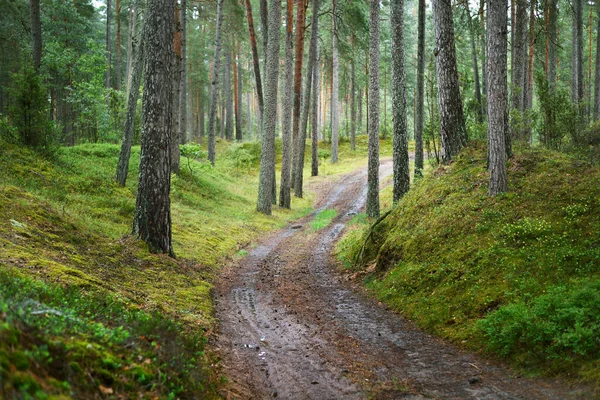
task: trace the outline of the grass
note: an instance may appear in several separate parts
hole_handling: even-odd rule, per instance
[[[173,239],[177,260],[161,255],[150,254],[143,243],[130,236],[137,186],[139,147],[133,147],[127,186],[122,189],[113,180],[120,146],[109,144],[90,144],[60,149],[55,160],[49,161],[24,148],[0,141],[0,167],[4,172],[0,177],[0,382],[0,398],[53,399],[110,397],[134,398],[215,398],[222,380],[216,361],[206,349],[207,337],[216,325],[210,293],[213,279],[226,259],[246,256],[246,246],[266,233],[311,212],[313,195],[305,190],[305,199],[293,198],[292,211],[274,207],[272,217],[255,212],[257,194],[260,145],[253,142],[234,144],[218,141],[216,167],[211,167],[202,148],[192,144],[182,147],[181,175],[172,177],[172,203]],[[340,163],[322,168],[330,174],[351,170],[364,163],[365,155],[350,151],[347,142],[340,147]]]
[[[331,222],[337,215],[337,211],[334,209],[327,209],[318,213],[315,217],[311,222],[311,228],[315,231],[319,230],[328,226]]]
[[[485,144],[475,142],[466,147],[451,167],[441,167],[417,183],[387,218],[376,227],[366,244],[362,258],[356,267],[354,263],[369,229],[369,222],[362,216],[338,245],[337,254],[347,268],[355,268],[371,293],[427,330],[473,349],[487,351],[505,359],[527,374],[560,374],[591,382],[600,388],[600,290],[600,186],[600,169],[562,154],[538,149],[517,151],[508,168],[509,191],[501,196],[489,197]]]

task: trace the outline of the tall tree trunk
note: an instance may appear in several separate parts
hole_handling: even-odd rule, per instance
[[[482,71],[482,93],[484,97],[487,96],[487,88],[488,84],[486,62],[487,59],[486,54],[486,48],[487,44],[486,41],[487,29],[486,31],[484,12],[485,0],[480,0],[479,16],[480,20],[481,31],[483,34],[481,40],[481,49],[482,55],[481,59]],[[511,34],[511,40],[515,37]],[[513,25],[514,25],[511,21],[511,29]],[[485,110],[485,104],[483,106]],[[514,0],[511,1],[514,3]],[[485,99],[483,99],[484,103]],[[513,21],[513,19],[510,20]]]
[[[290,182],[291,178],[291,153],[292,149],[291,136],[291,129],[293,90],[293,11],[293,0],[287,0],[286,5],[286,26],[284,83],[285,87],[283,93],[282,126],[282,160],[280,190],[279,205],[284,208],[291,208],[291,186]]]
[[[121,5],[120,0],[116,0],[115,8],[116,28],[116,64],[115,68],[116,76],[116,90],[121,91],[121,17]]]
[[[211,94],[211,100],[208,125],[208,159],[214,167],[215,161],[216,125],[217,109],[219,98],[219,83],[220,57],[222,38],[222,33],[223,11],[224,0],[218,0],[217,5],[217,18],[215,42],[215,49],[213,67],[213,72]]]
[[[179,131],[178,133],[179,143],[184,144],[187,142],[187,31],[187,0],[181,0],[180,20],[181,42],[181,52],[180,75],[179,120]]]
[[[481,93],[479,73],[479,67],[477,55],[477,50],[476,46],[477,40],[477,36],[475,28],[475,21],[471,15],[470,12],[468,1],[464,3],[469,25],[471,48],[473,68],[475,88],[475,96],[478,106],[477,111],[478,121],[481,125],[483,122],[483,105]]]
[[[111,0],[106,0],[106,54],[107,68],[105,80],[105,88],[111,88],[111,60],[110,39],[110,26],[111,22],[110,18],[111,10]]]
[[[506,157],[505,142],[507,103],[507,27],[506,0],[488,0],[488,10],[487,14],[488,28],[487,42],[488,54],[488,75],[490,88],[487,101],[489,162],[490,177],[489,194],[494,196],[507,190]]]
[[[180,141],[179,134],[179,127],[180,97],[181,87],[180,83],[181,77],[182,51],[181,30],[180,11],[177,0],[174,0],[176,4],[175,11],[174,58],[174,66],[172,83],[173,97],[173,105],[172,109],[173,115],[172,121],[173,127],[173,135],[170,143],[171,147],[171,169],[174,174],[179,174],[180,170],[180,150],[179,145]]]
[[[134,54],[132,69],[131,87],[129,91],[128,97],[125,126],[121,149],[116,172],[116,180],[121,186],[125,186],[128,174],[128,169],[135,126],[135,121],[137,106],[144,63],[145,49],[145,39],[143,36],[139,38],[139,43],[134,47],[132,46]]]
[[[199,97],[200,97],[199,102],[199,139],[200,143],[204,143],[205,131],[205,98],[203,94],[202,94]],[[204,92],[204,89],[200,89],[202,93]]]
[[[363,94],[362,88],[359,87],[357,90],[358,94],[358,102],[357,106],[358,110],[357,124],[358,128],[358,134],[362,134],[363,124],[363,106],[362,102]]]
[[[396,203],[407,193],[410,188],[410,179],[408,145],[408,132],[406,118],[406,89],[405,66],[404,43],[404,16],[403,12],[404,0],[391,0],[391,7],[392,71],[392,111],[393,133],[393,202]]]
[[[579,106],[580,116],[583,117],[584,110],[583,105],[584,98],[583,81],[583,36],[583,12],[582,8],[583,4],[583,0],[573,0],[575,12],[575,25],[574,29],[575,43],[574,51],[575,65],[574,63],[575,74],[574,78],[576,86],[576,92],[575,103]]]
[[[132,73],[133,66],[134,60],[134,40],[137,35],[137,25],[139,2],[142,0],[134,0],[132,3],[130,0],[129,9],[128,41],[127,46],[127,60],[126,77],[127,81],[126,86],[126,90],[127,98],[129,98],[129,93],[131,89]]]
[[[302,95],[302,72],[304,49],[305,23],[306,25],[305,17],[306,9],[304,5],[304,0],[296,0],[297,8],[295,57],[294,84],[293,117],[292,134],[292,179],[291,186],[294,186],[296,178],[296,173],[298,166],[298,160],[300,153],[305,150],[300,148],[298,143],[299,137]]]
[[[312,145],[311,148],[311,176],[318,176],[319,172],[318,146],[319,136],[319,106],[320,84],[320,66],[319,57],[317,54],[317,61],[313,68],[313,99],[312,103],[311,126]]]
[[[300,199],[303,195],[303,172],[305,152],[309,108],[311,101],[311,95],[313,71],[316,67],[318,48],[318,13],[320,5],[320,0],[313,0],[313,14],[311,24],[311,38],[309,50],[309,58],[307,68],[307,76],[305,82],[305,90],[302,102],[302,113],[298,144],[298,152],[297,165],[294,186],[294,195]]]
[[[255,32],[252,12],[252,8],[250,0],[245,0],[246,9],[247,13],[247,17],[249,32],[249,36],[251,47],[252,54],[253,58],[253,65],[255,78],[256,88],[258,98],[259,106],[259,112],[262,116],[263,104],[263,97],[261,77],[260,69],[260,65],[258,53],[256,36]]]
[[[257,207],[258,211],[271,216],[272,208],[273,177],[275,174],[275,139],[279,66],[281,11],[281,0],[270,0],[269,27],[269,31],[266,68],[264,113],[263,118],[262,150],[261,154],[259,184]]]
[[[418,39],[417,62],[417,84],[416,91],[415,134],[415,166],[414,174],[415,178],[422,177],[422,171],[424,167],[423,131],[424,129],[424,87],[425,55],[425,15],[426,11],[425,0],[418,0]]]
[[[380,95],[379,91],[380,39],[380,0],[370,0],[370,30],[369,53],[369,71],[370,69],[368,92],[368,101],[369,105],[368,112],[368,184],[366,206],[366,213],[369,218],[378,218],[380,213],[379,194],[379,120]]]
[[[269,30],[268,21],[268,13],[267,0],[259,0],[262,32],[263,37],[262,41],[263,47],[263,58],[266,65],[268,54],[268,28]]]
[[[238,40],[238,43],[237,53],[234,58],[234,79],[235,101],[236,132],[236,141],[240,142],[243,140],[242,123],[242,113],[241,109],[242,97],[242,77],[241,54],[241,45]]]
[[[596,54],[595,77],[595,85],[594,87],[595,91],[594,114],[594,120],[598,120],[600,117],[600,1],[596,3],[597,32],[598,32],[596,39]],[[555,17],[555,25],[556,23],[556,15]]]
[[[351,76],[350,99],[351,103],[350,118],[351,122],[350,133],[351,151],[356,151],[356,84],[355,63],[353,59],[351,62]]]
[[[440,113],[440,128],[442,148],[442,162],[447,163],[452,161],[466,143],[468,139],[464,120],[462,103],[458,81],[452,10],[450,0],[433,0],[433,7],[435,31],[436,61],[438,88],[438,101]]]
[[[526,86],[525,110],[531,110],[533,105],[533,90],[535,43],[535,18],[536,0],[531,0],[530,5],[529,37],[529,46],[528,61]],[[528,130],[527,135],[524,139],[528,140],[531,133],[531,128],[529,125],[527,129]]]
[[[527,63],[527,0],[516,0],[516,4],[515,19],[514,23],[515,27],[515,36],[512,40],[513,52],[513,57],[511,76],[511,109],[522,115],[525,110],[526,79]],[[512,133],[508,139],[507,148],[511,147],[511,139],[518,139],[522,137],[522,122],[514,120],[511,124]]]
[[[42,33],[41,29],[40,6],[40,0],[30,0],[30,21],[31,25],[32,45],[32,56],[33,64],[35,71],[39,71],[38,70],[41,64],[42,50]]]
[[[231,75],[232,63],[231,50],[229,45],[226,45],[224,52],[225,52],[225,62],[224,81],[223,83],[226,115],[225,136],[227,141],[233,141],[234,137],[233,124],[233,100],[231,82]]]
[[[148,0],[145,19],[144,40],[146,48],[145,79],[143,102],[143,120],[139,180],[133,229],[133,234],[147,243],[151,252],[167,253],[173,257],[170,205],[170,141],[173,140],[172,121],[173,114],[172,101],[173,91],[171,87],[173,81],[174,53],[173,43],[174,33],[174,1]]]
[[[336,0],[332,0],[332,86],[331,109],[332,128],[331,159],[332,164],[338,161],[339,120],[340,116],[339,103],[339,67],[337,38],[336,17]]]

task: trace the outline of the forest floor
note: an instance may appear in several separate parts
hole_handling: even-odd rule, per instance
[[[362,168],[352,173],[316,183],[312,187],[317,197],[314,213],[265,238],[248,250],[248,256],[225,267],[214,291],[216,316],[220,321],[220,331],[214,336],[212,344],[221,358],[224,371],[228,381],[222,393],[224,397],[249,399],[270,397],[327,399],[352,398],[540,399],[589,398],[587,390],[557,380],[522,378],[504,366],[467,352],[419,330],[415,325],[368,297],[348,276],[341,273],[331,253],[345,226],[364,206],[366,197],[366,169]],[[392,171],[390,159],[381,163],[380,174],[384,185]]]

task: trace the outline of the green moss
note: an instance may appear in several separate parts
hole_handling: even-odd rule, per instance
[[[451,167],[441,167],[415,185],[385,220],[375,227],[364,248],[358,269],[367,273],[366,285],[373,294],[428,330],[475,349],[485,348],[498,337],[480,330],[476,322],[490,319],[495,310],[501,310],[513,304],[524,304],[528,309],[547,293],[562,285],[569,290],[575,290],[600,275],[600,189],[600,169],[561,154],[540,150],[517,151],[508,168],[509,193],[489,198],[485,145],[475,141],[465,149]],[[549,362],[549,357],[526,353],[535,345],[529,340],[511,351],[515,365],[554,373],[578,371],[581,366],[598,358],[600,343],[596,342],[593,356],[578,357],[579,362]],[[363,245],[368,224],[364,223],[350,228],[350,233],[337,246],[338,255],[347,267],[352,267]],[[518,312],[509,317],[516,322]],[[375,265],[374,270],[366,267]]]

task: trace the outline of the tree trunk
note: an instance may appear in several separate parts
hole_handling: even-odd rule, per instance
[[[548,36],[549,40],[548,53],[548,76],[549,86],[551,90],[554,90],[556,86],[556,66],[557,44],[557,0],[547,0],[549,3],[549,8],[548,13],[549,17]],[[600,18],[599,20],[599,27],[600,25]]]
[[[305,91],[302,103],[302,113],[298,144],[296,172],[294,184],[294,195],[301,199],[303,195],[303,173],[308,117],[309,106],[311,101],[312,76],[313,70],[316,66],[318,47],[318,15],[320,4],[320,0],[312,0],[313,12],[311,24],[311,38],[309,50],[309,58],[307,68],[307,75]]]
[[[486,47],[487,45],[486,40],[487,32],[485,24],[484,11],[485,0],[480,0],[479,16],[480,20],[481,31],[483,34],[481,40],[481,47],[482,55],[481,59],[482,71],[482,93],[484,97],[487,96],[487,76],[486,59],[487,61],[486,52]],[[511,29],[514,25],[511,21]],[[484,105],[481,106],[485,109],[485,103]],[[515,36],[511,35],[511,39]],[[483,99],[484,103],[486,99]]]
[[[136,36],[138,35],[136,25],[137,27],[138,12],[139,4],[140,0],[136,0],[129,3],[129,16],[128,37],[127,50],[126,87],[126,94],[129,99],[129,93],[131,89],[132,79],[132,72],[134,60],[134,41]]]
[[[198,97],[200,97],[199,102],[199,139],[200,143],[203,143],[205,135],[205,98],[203,94],[202,94]],[[203,93],[205,89],[199,89],[203,92],[200,93]]]
[[[293,90],[293,0],[287,0],[286,5],[286,30],[285,53],[285,68],[282,117],[282,160],[280,190],[279,205],[284,208],[291,208],[291,187],[290,183],[291,177],[291,153],[292,149],[291,136],[291,129]]]
[[[184,144],[187,142],[187,31],[187,0],[181,0],[180,21],[181,43],[180,81],[179,114],[179,131],[178,133],[179,143]]]
[[[262,148],[260,164],[259,189],[258,192],[257,211],[271,216],[272,208],[273,177],[275,174],[275,138],[277,106],[278,77],[279,69],[280,36],[281,16],[281,0],[270,0],[269,29],[266,69],[265,90],[265,99],[263,121]]]
[[[319,172],[318,145],[319,136],[318,132],[319,128],[319,111],[320,77],[320,68],[319,57],[317,54],[317,61],[314,66],[313,71],[313,99],[312,103],[311,126],[312,145],[311,150],[311,176],[318,176]]]
[[[574,27],[574,46],[573,50],[574,54],[573,56],[574,62],[573,67],[574,77],[573,75],[575,93],[574,102],[579,106],[580,116],[583,116],[583,102],[584,98],[583,83],[583,15],[582,4],[583,0],[573,0],[575,14]]]
[[[438,86],[438,100],[440,115],[440,127],[442,150],[442,162],[447,163],[452,161],[466,143],[468,139],[464,120],[462,103],[458,80],[452,11],[450,0],[433,0],[433,7],[435,31],[436,62]]]
[[[596,3],[597,9],[596,8],[597,28],[597,32],[599,33],[596,38],[596,55],[595,78],[595,92],[594,115],[594,120],[598,120],[600,117],[600,1]],[[556,23],[556,15],[555,17],[555,25]]]
[[[259,112],[262,116],[263,104],[263,97],[260,67],[257,45],[256,34],[255,34],[251,3],[250,0],[245,0],[246,9],[247,13],[247,17],[249,32],[249,36],[251,47],[252,54],[253,58],[253,65],[256,85],[256,89],[258,98],[259,106]]]
[[[215,42],[215,49],[213,65],[213,72],[211,94],[211,100],[208,125],[208,156],[209,160],[214,167],[215,163],[216,123],[218,100],[219,102],[219,81],[220,59],[222,37],[223,8],[224,0],[218,0],[217,5],[217,18]]]
[[[120,0],[116,0],[115,10],[116,24],[116,64],[115,68],[116,76],[116,90],[121,91],[121,17],[121,5]]]
[[[490,177],[489,194],[494,196],[507,190],[507,184],[505,140],[507,104],[507,29],[506,0],[488,0],[487,20],[488,24],[487,46],[488,58],[488,75],[490,88],[487,101],[489,162]]]
[[[170,142],[173,138],[172,111],[172,90],[174,59],[173,49],[174,27],[174,1],[148,0],[145,19],[144,40],[146,48],[145,79],[143,101],[143,121],[139,181],[133,229],[133,234],[147,243],[151,252],[167,253],[173,257],[170,205]]]
[[[231,50],[229,44],[225,48],[225,64],[224,79],[223,83],[225,103],[226,115],[225,136],[227,141],[234,141],[233,120],[233,100],[231,82],[231,75],[232,63]]]
[[[268,28],[269,30],[268,21],[268,13],[267,0],[259,0],[260,10],[260,14],[262,30],[263,37],[262,41],[263,47],[263,58],[266,66],[268,54],[267,47],[268,49]]]
[[[521,114],[525,111],[525,92],[527,53],[527,4],[526,0],[516,0],[515,23],[515,36],[512,40],[513,51],[513,58],[511,76],[511,109]],[[517,139],[522,136],[522,127],[514,121],[511,124],[512,135],[508,139],[507,147],[511,146],[512,138]]]
[[[351,62],[351,76],[350,99],[351,103],[350,118],[351,122],[350,133],[351,151],[356,151],[356,84],[355,67],[355,63],[353,59]]]
[[[116,174],[116,180],[121,186],[125,186],[128,174],[128,169],[135,126],[135,120],[141,80],[143,72],[145,49],[145,39],[143,36],[139,39],[139,43],[134,48],[132,44],[132,50],[135,54],[133,60],[131,75],[131,87],[129,91],[127,106],[125,127]]]
[[[36,72],[38,71],[41,64],[42,50],[42,33],[41,29],[40,6],[40,0],[30,0],[30,21],[31,25],[32,45],[32,55],[33,65]]]
[[[292,179],[291,186],[294,186],[296,178],[296,172],[298,165],[299,154],[301,150],[298,143],[299,137],[301,111],[302,89],[302,72],[304,48],[305,24],[306,24],[305,17],[306,8],[304,6],[304,0],[296,0],[297,6],[296,35],[295,57],[294,84],[293,118],[292,133]]]
[[[415,135],[415,169],[414,174],[415,178],[422,177],[422,171],[424,167],[423,133],[424,127],[424,82],[425,60],[425,12],[426,14],[425,0],[418,0],[418,39],[417,62],[417,85],[416,90]]]
[[[241,53],[241,45],[239,41],[238,42],[237,54],[235,54],[234,63],[234,76],[235,104],[236,130],[236,141],[240,142],[243,140],[242,123],[242,112],[241,108],[242,98],[242,76]]]
[[[332,0],[332,86],[331,109],[332,130],[331,151],[331,163],[337,163],[338,159],[338,143],[340,110],[339,109],[339,67],[337,38],[336,17],[336,0]]]
[[[174,174],[179,174],[180,170],[179,125],[180,100],[181,84],[182,45],[181,34],[180,11],[177,5],[178,1],[174,0],[176,4],[175,11],[174,58],[175,61],[174,66],[172,83],[173,97],[173,105],[172,109],[173,115],[172,121],[173,127],[173,136],[170,143],[171,147],[171,169]]]
[[[534,71],[535,39],[535,18],[536,0],[530,0],[530,5],[529,37],[529,48],[528,61],[526,86],[525,110],[531,110],[533,105],[533,85]],[[527,135],[524,139],[528,141],[531,134],[531,127],[529,123],[527,129],[528,130]]]
[[[380,213],[379,194],[379,110],[380,104],[379,81],[380,49],[380,0],[370,0],[370,26],[369,65],[370,75],[369,74],[368,100],[369,105],[368,114],[368,185],[366,205],[366,213],[369,218],[378,218]]]
[[[481,125],[483,122],[483,105],[481,93],[479,73],[479,66],[478,62],[476,45],[477,41],[477,37],[475,27],[475,20],[471,17],[468,1],[464,3],[469,25],[471,48],[473,68],[474,79],[475,87],[475,97],[478,105],[477,112],[478,121]]]
[[[107,68],[105,80],[105,88],[108,89],[111,87],[111,60],[110,39],[110,25],[111,23],[110,18],[111,4],[111,0],[106,0],[106,54]]]
[[[391,0],[391,6],[392,72],[392,106],[393,138],[393,202],[396,203],[407,193],[410,188],[410,179],[408,145],[408,132],[406,118],[406,89],[405,66],[404,43],[404,13],[403,15],[404,0]]]

